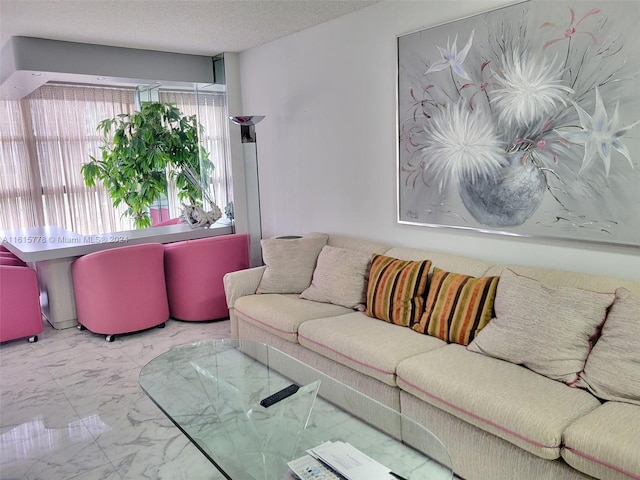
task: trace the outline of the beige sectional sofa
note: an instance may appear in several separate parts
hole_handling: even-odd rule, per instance
[[[227,274],[224,279],[233,336],[268,343],[416,420],[437,435],[449,449],[456,475],[468,480],[619,479],[640,479],[640,282],[517,265],[493,265],[485,261],[456,254],[392,246],[340,235],[313,234],[297,240],[262,240],[265,266]],[[348,277],[343,266],[375,255],[405,260],[431,260],[431,267],[475,277],[499,276],[495,298],[495,310],[536,309],[531,291],[506,297],[506,275],[516,275],[515,281],[535,282],[548,303],[558,297],[558,308],[547,304],[548,318],[559,317],[546,327],[547,318],[540,318],[541,325],[520,325],[527,333],[514,332],[504,345],[490,345],[505,332],[496,332],[503,312],[478,331],[469,346],[444,341],[439,338],[369,316],[361,305],[349,305],[352,299],[340,299],[339,304],[299,297],[320,280],[337,296],[349,293],[345,285],[363,285],[366,305],[369,272]],[[554,342],[568,331],[583,328],[581,319],[570,321],[566,308],[580,310],[586,302],[572,288],[593,292],[596,304],[607,296],[605,316],[596,322],[600,337],[591,336],[575,379],[561,381],[543,369],[553,369],[567,359]],[[496,359],[495,348],[510,347],[516,360]],[[330,263],[320,262],[328,251],[342,253]],[[535,332],[535,341],[517,337]],[[318,239],[311,248],[305,243],[310,238]],[[323,298],[316,291],[311,297]]]

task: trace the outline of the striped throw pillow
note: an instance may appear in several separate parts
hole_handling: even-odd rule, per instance
[[[456,273],[448,272],[435,267],[428,292],[425,309],[418,323],[412,326],[414,330],[439,338],[449,343],[457,343],[463,345],[468,345],[478,333],[493,317],[493,307],[499,276],[478,278]]]
[[[424,308],[424,295],[426,291],[428,274],[432,262],[428,260],[418,261],[408,261],[382,255],[373,254],[367,290],[367,299],[366,314],[379,319],[402,326],[409,326],[419,320]]]

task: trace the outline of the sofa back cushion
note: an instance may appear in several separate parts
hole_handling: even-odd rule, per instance
[[[569,287],[551,288],[533,279],[518,275],[507,268],[501,274],[497,289],[494,307],[496,316],[466,348],[470,350],[521,365],[549,378],[571,384],[575,383],[583,368],[593,340],[605,319],[607,310],[616,297],[614,293],[600,293]]]
[[[259,294],[269,294],[276,293],[280,294],[295,293],[299,294],[310,285],[318,257],[322,249],[327,244],[328,234],[311,234],[302,238],[286,239],[261,239],[262,255],[266,268],[256,291]]]
[[[434,268],[433,274],[428,287],[425,310],[417,324],[413,325],[414,330],[439,338],[449,343],[457,343],[463,345],[468,345],[482,328],[493,318],[493,306],[499,277],[474,277]]]
[[[616,299],[609,312],[600,336],[588,357],[584,368],[576,385],[587,389],[596,396],[602,399],[627,402],[640,405],[640,296],[633,295],[630,291],[624,288],[616,290]]]
[[[383,255],[374,254],[372,258],[367,290],[366,314],[373,317],[402,326],[410,326],[419,321],[424,308],[424,299],[431,262],[427,260],[415,261],[403,260]]]
[[[370,255],[362,252],[326,245],[320,253],[310,286],[300,294],[300,298],[326,303],[330,303],[360,310],[364,310],[366,299],[366,290],[369,273]]]
[[[423,260],[427,259],[431,260],[433,266],[445,270],[478,277],[485,275],[485,273],[492,265],[491,263],[475,258],[450,253],[403,247],[393,247],[384,254],[388,256],[406,260]]]
[[[629,290],[636,295],[640,296],[640,281],[635,281],[593,274],[560,270],[558,269],[529,266],[505,264],[493,265],[484,275],[500,275],[504,269],[508,269],[520,275],[535,279],[541,282],[548,287],[571,287],[598,292],[614,292],[618,287],[623,287]]]
[[[327,245],[334,247],[355,251],[367,254],[369,257],[373,254],[386,254],[390,247],[389,245],[377,242],[362,239],[345,235],[337,234],[329,234]]]

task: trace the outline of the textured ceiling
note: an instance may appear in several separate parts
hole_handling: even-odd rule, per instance
[[[377,2],[360,0],[108,0],[0,0],[0,44],[4,45],[10,36],[25,36],[67,41],[212,56],[224,52],[239,52],[325,22]]]

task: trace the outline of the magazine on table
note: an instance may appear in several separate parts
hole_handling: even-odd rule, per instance
[[[300,480],[407,480],[392,471],[388,468],[368,456],[349,443],[338,441],[327,441],[307,451],[307,455],[288,463],[289,468]]]

